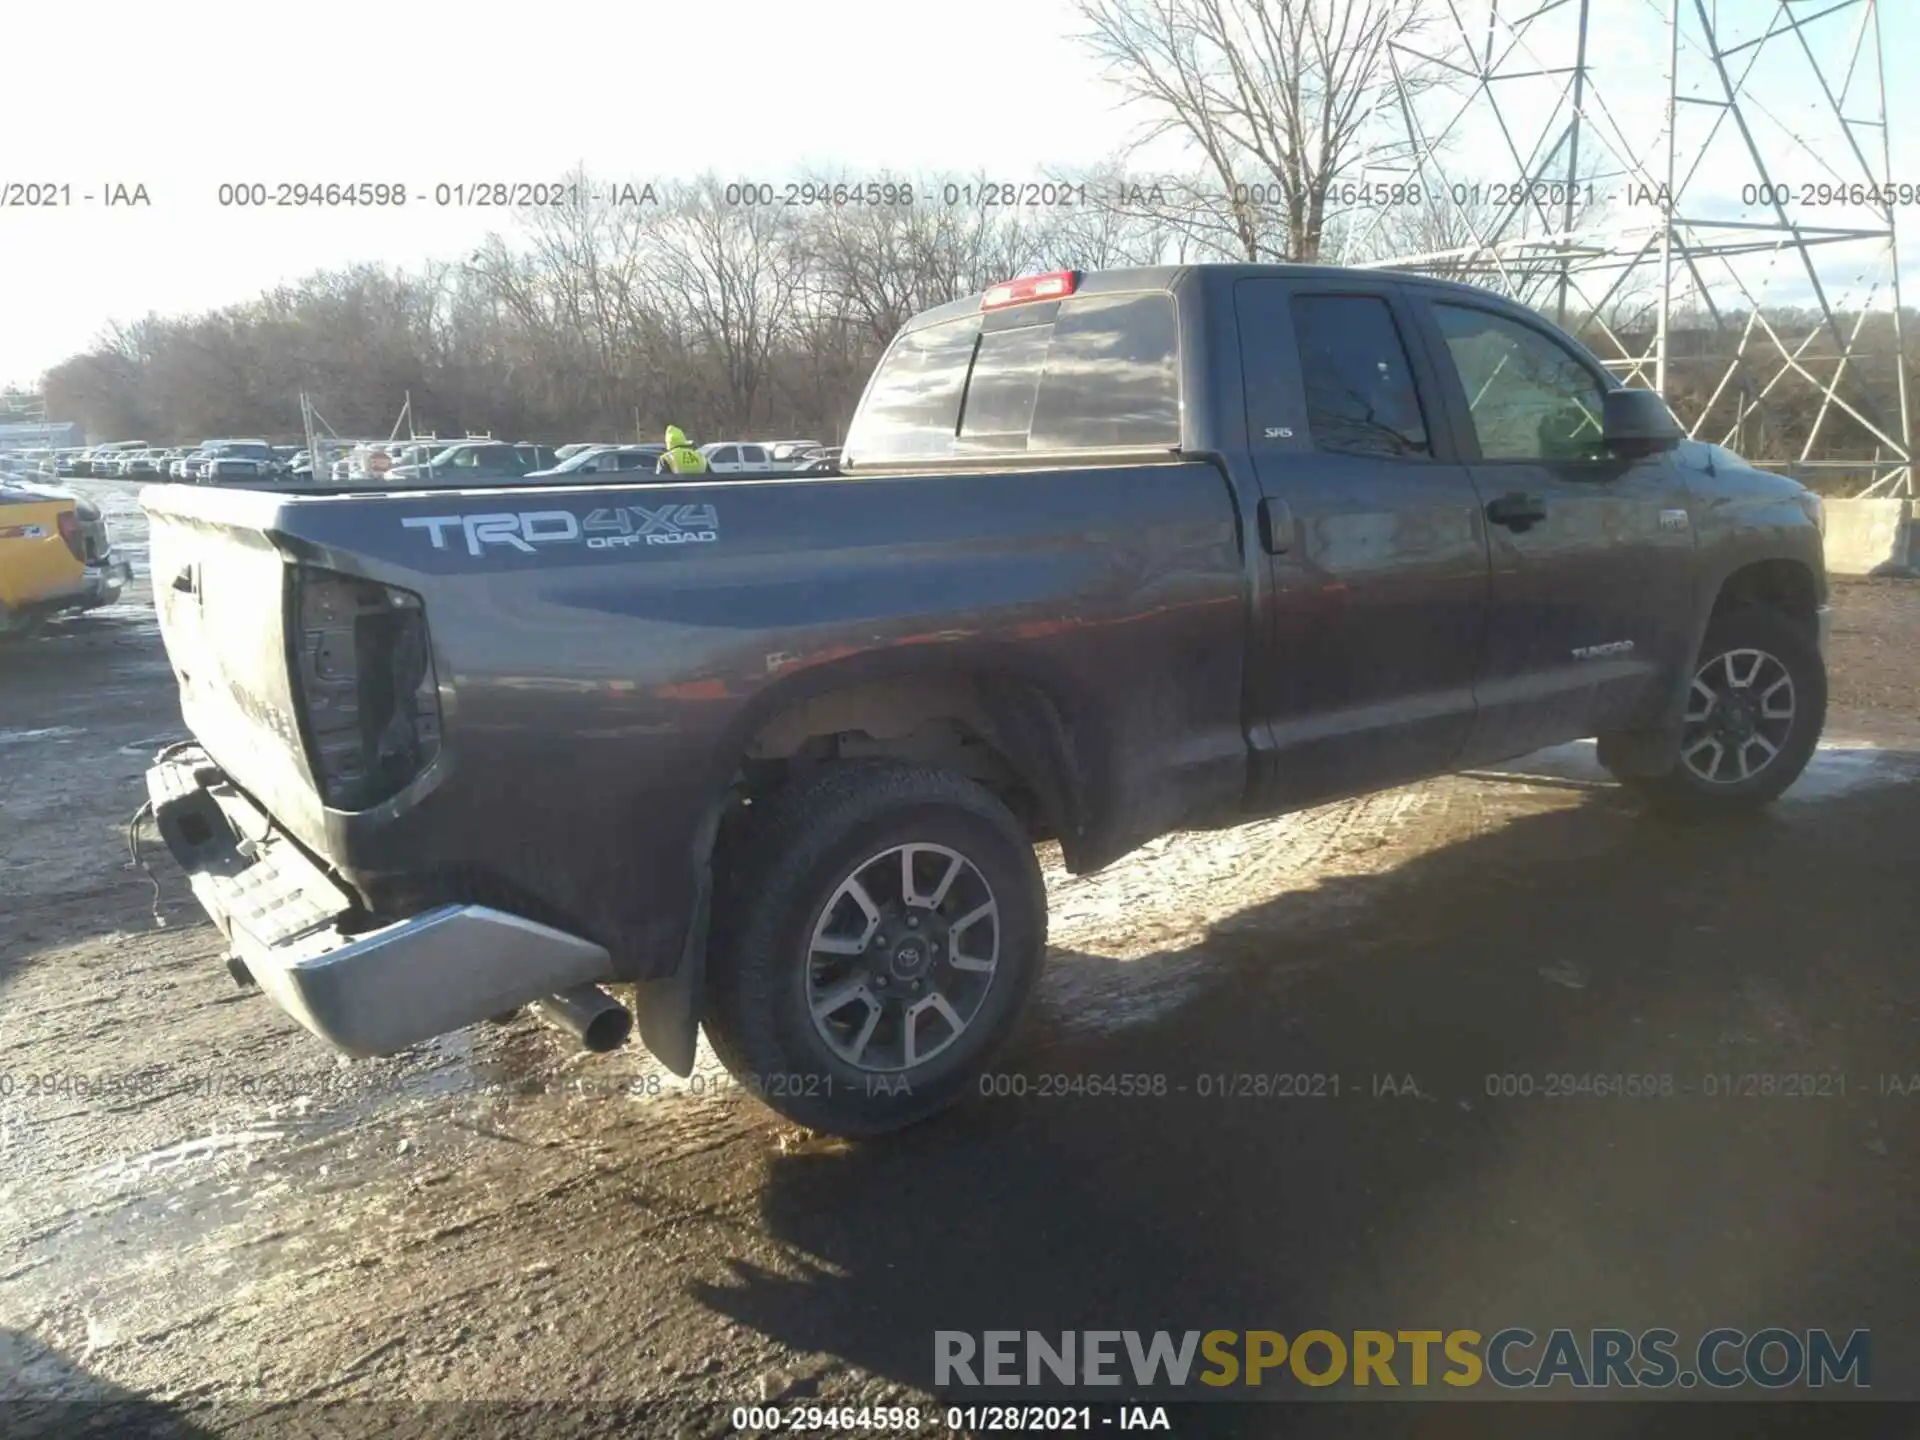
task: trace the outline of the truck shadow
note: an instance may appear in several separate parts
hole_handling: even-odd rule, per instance
[[[1615,793],[1593,791],[1376,874],[1338,878],[1255,905],[1186,950],[1125,962],[1091,954],[1055,954],[1046,1003],[1002,1066],[1023,1093],[971,1099],[947,1117],[885,1141],[769,1156],[761,1218],[805,1270],[798,1278],[736,1259],[732,1283],[694,1287],[701,1304],[782,1344],[918,1387],[934,1386],[935,1332],[1126,1330],[1478,1329],[1662,1325],[1694,1336],[1717,1324],[1872,1324],[1890,1335],[1920,1328],[1915,1251],[1886,1249],[1920,1168],[1901,1142],[1913,1127],[1897,1105],[1867,1095],[1874,1072],[1909,1068],[1920,990],[1911,960],[1912,789],[1896,786],[1777,810],[1750,823],[1678,829],[1638,815]],[[1064,1028],[1061,1001],[1152,987],[1156,971],[1204,960],[1208,979],[1173,1011],[1121,1028]],[[1728,1099],[1741,1074],[1841,1074],[1844,1097]],[[1264,1390],[1185,1388],[1182,1398],[1302,1398],[1291,1378],[1269,1376]],[[1167,1077],[1159,1097],[1094,1093],[1120,1076]],[[1028,1401],[1044,1391],[953,1388],[947,1398]],[[1076,1390],[1076,1402],[1137,1396],[1131,1379],[1122,1390]],[[1553,1078],[1600,1075],[1598,1091]]]
[[[62,1440],[82,1436],[138,1436],[145,1440],[212,1440],[218,1431],[203,1426],[186,1411],[107,1382],[71,1358],[45,1346],[23,1332],[0,1326],[0,1430],[12,1440]]]
[[[156,936],[197,935],[215,965],[225,952],[217,932],[198,907],[188,886],[148,827],[142,837],[141,852],[151,872],[128,868],[116,879],[99,886],[11,900],[0,914],[0,996],[34,964],[57,963],[59,953],[104,936],[122,936],[129,945],[150,945]],[[155,926],[154,914],[157,905],[166,927]],[[115,859],[127,860],[123,841]]]

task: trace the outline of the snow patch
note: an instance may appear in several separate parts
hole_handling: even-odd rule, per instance
[[[278,1141],[285,1133],[278,1128],[257,1127],[239,1131],[217,1132],[208,1136],[180,1142],[139,1156],[121,1158],[98,1170],[93,1178],[98,1181],[141,1177],[230,1151]]]
[[[1782,797],[1783,802],[1821,802],[1865,789],[1911,783],[1918,777],[1911,756],[1888,750],[1870,741],[1845,736],[1822,740],[1808,766]],[[1591,739],[1550,747],[1496,768],[1490,767],[1484,772],[1522,779],[1534,777],[1610,784],[1611,778],[1597,760],[1597,745]]]
[[[0,730],[0,745],[32,742],[41,740],[70,738],[86,734],[87,730],[68,726],[58,726],[38,729]]]

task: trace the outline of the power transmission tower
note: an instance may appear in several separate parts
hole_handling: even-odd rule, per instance
[[[1434,243],[1369,262],[1469,279],[1515,294],[1580,330],[1618,374],[1660,390],[1696,438],[1733,445],[1795,433],[1797,455],[1770,457],[1773,467],[1850,478],[1861,495],[1914,495],[1895,209],[1920,201],[1920,184],[1902,182],[1891,161],[1879,0],[1452,0],[1395,48],[1394,125],[1412,159],[1402,172],[1441,213]],[[1781,406],[1798,391],[1800,423],[1782,423]]]

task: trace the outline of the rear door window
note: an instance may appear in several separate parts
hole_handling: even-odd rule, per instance
[[[766,453],[762,447],[749,445],[741,447],[741,456],[743,463],[754,465],[764,465],[766,461]]]
[[[1309,432],[1316,449],[1330,452],[1404,458],[1432,456],[1432,449],[1421,404],[1404,345],[1388,302],[1380,296],[1304,294],[1294,296],[1291,309],[1299,356]]]

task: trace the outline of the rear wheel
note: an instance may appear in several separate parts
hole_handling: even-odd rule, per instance
[[[1798,778],[1813,754],[1826,718],[1827,690],[1825,667],[1813,638],[1784,614],[1758,607],[1732,611],[1710,623],[1689,686],[1675,764],[1659,777],[1620,775],[1621,781],[1661,809],[1687,815],[1709,816],[1749,811],[1774,800]]]
[[[1046,932],[1045,888],[1030,841],[1015,817],[988,791],[966,778],[925,766],[863,762],[832,769],[775,798],[719,900],[705,1027],[716,1052],[735,1078],[776,1111],[815,1130],[852,1137],[883,1133],[931,1116],[959,1099],[1017,1027],[1043,964]]]

